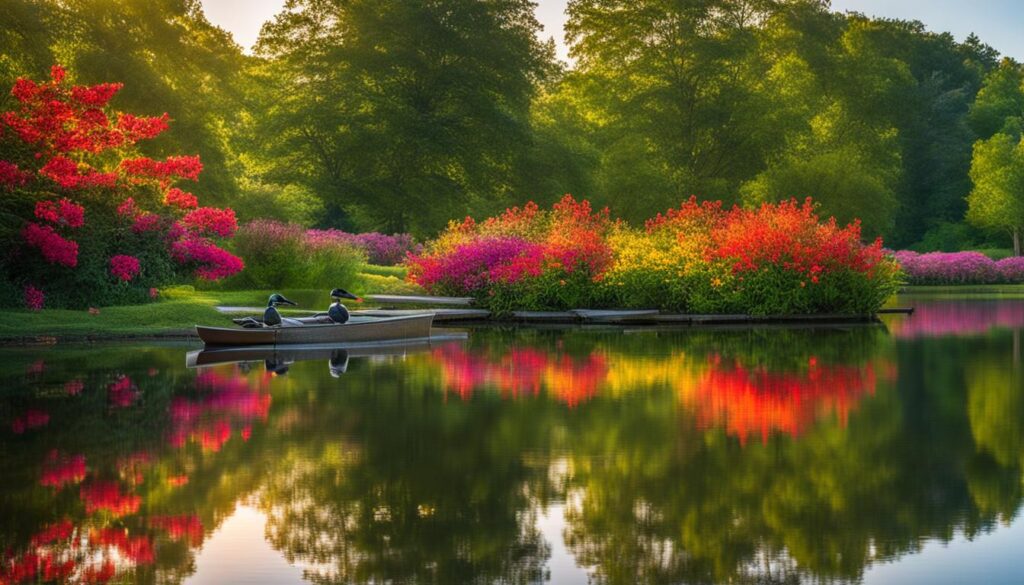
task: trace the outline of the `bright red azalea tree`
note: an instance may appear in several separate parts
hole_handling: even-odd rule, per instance
[[[198,156],[170,156],[160,160],[142,156],[135,145],[167,131],[170,121],[168,114],[152,117],[116,112],[108,105],[122,85],[108,82],[93,86],[75,86],[66,82],[64,69],[55,65],[47,82],[19,79],[11,91],[15,108],[0,114],[0,237],[5,270],[0,277],[0,287],[24,300],[29,308],[66,306],[71,307],[145,301],[151,288],[188,276],[214,280],[229,276],[243,269],[242,260],[220,247],[220,242],[233,236],[238,226],[233,210],[199,206],[198,197],[174,185],[181,180],[196,181],[203,167]]]

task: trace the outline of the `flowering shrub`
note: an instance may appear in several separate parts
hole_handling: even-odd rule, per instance
[[[55,65],[47,82],[19,79],[12,90],[16,108],[0,115],[0,214],[22,220],[4,223],[0,230],[5,270],[0,283],[5,288],[23,287],[26,307],[40,309],[45,298],[50,306],[88,306],[96,303],[141,302],[149,299],[147,290],[191,273],[199,278],[214,280],[235,274],[244,267],[241,260],[218,246],[217,240],[232,237],[238,228],[233,210],[199,207],[196,196],[172,185],[177,180],[196,180],[203,166],[198,156],[172,156],[160,161],[138,155],[135,144],[157,136],[169,128],[169,115],[147,117],[112,111],[108,104],[122,86],[116,83],[74,87],[65,81],[65,70]]]
[[[422,245],[416,244],[410,234],[397,234],[387,235],[376,232],[353,234],[338,230],[331,229],[327,230],[307,230],[306,237],[312,241],[325,239],[341,241],[362,249],[366,252],[370,264],[391,266],[402,263],[409,253],[418,253],[422,252]]]
[[[628,307],[704,313],[796,314],[805,313],[871,313],[897,289],[899,268],[883,251],[880,240],[864,245],[857,222],[841,228],[834,220],[820,221],[811,202],[788,201],[752,209],[723,209],[720,203],[690,201],[648,221],[641,231],[609,218],[607,210],[594,213],[589,204],[567,196],[547,212],[532,203],[478,223],[471,219],[452,223],[421,255],[409,255],[409,279],[436,294],[474,296],[480,304],[496,312],[593,307]]]
[[[920,285],[990,284],[997,283],[1024,283],[1024,257],[1011,257],[996,261],[979,252],[963,252],[949,253],[937,252],[921,254],[913,251],[900,251],[895,253],[895,257],[905,273],[909,284]]]
[[[366,261],[366,253],[349,239],[350,234],[334,230],[306,230],[300,226],[268,220],[256,220],[242,226],[235,239],[235,249],[244,259],[247,267],[245,271],[230,281],[228,285],[243,288],[317,288],[350,287],[358,277],[361,267]]]
[[[478,223],[469,218],[462,222],[452,222],[446,231],[421,254],[408,256],[409,280],[435,293],[473,296],[499,314],[519,309],[547,310],[599,305],[602,289],[598,284],[614,259],[607,237],[615,225],[610,219],[607,209],[595,212],[587,201],[579,202],[567,195],[549,211],[541,210],[534,204],[507,210],[503,215]]]

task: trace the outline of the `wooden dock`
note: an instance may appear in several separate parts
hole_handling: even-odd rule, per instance
[[[873,315],[824,314],[762,316],[741,314],[669,314],[654,310],[609,310],[577,309],[566,311],[516,311],[497,320],[488,309],[472,309],[473,299],[468,297],[409,296],[399,295],[367,295],[365,299],[381,304],[381,308],[351,311],[353,316],[377,317],[392,317],[432,313],[436,324],[461,324],[485,322],[503,322],[529,324],[609,325],[670,326],[731,326],[777,324],[788,325],[803,324],[858,323],[878,321],[877,315],[886,314],[912,315],[915,309],[906,307],[894,307],[881,309]],[[223,312],[258,312],[264,309],[253,307],[217,307]],[[393,308],[401,305],[422,307],[418,308]]]

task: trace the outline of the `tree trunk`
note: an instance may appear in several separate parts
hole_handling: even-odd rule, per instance
[[[1016,226],[1013,229],[1013,244],[1014,256],[1021,256],[1020,228]]]

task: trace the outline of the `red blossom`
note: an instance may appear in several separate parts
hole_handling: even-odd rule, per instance
[[[208,207],[202,207],[193,210],[184,216],[180,222],[181,225],[195,233],[202,235],[211,234],[223,237],[231,237],[237,230],[238,226],[234,211],[230,208],[224,209]]]
[[[110,260],[110,273],[115,277],[127,282],[132,280],[140,271],[140,264],[138,258],[128,255],[115,255]]]
[[[191,193],[182,190],[178,188],[170,188],[164,197],[164,204],[171,207],[175,207],[182,210],[195,209],[198,205],[197,197]]]
[[[164,184],[178,178],[196,180],[203,167],[198,156],[172,156],[162,161],[158,161],[145,157],[124,160],[119,164],[120,171],[136,184],[154,180]]]
[[[59,264],[69,267],[77,266],[78,247],[77,243],[66,239],[55,232],[52,227],[29,222],[21,233],[27,244],[40,250],[45,260],[52,264]]]
[[[37,218],[48,222],[67,227],[74,228],[81,227],[84,223],[84,208],[65,198],[58,201],[40,201],[36,203],[34,214]]]
[[[34,311],[39,311],[43,309],[45,301],[45,296],[44,292],[31,285],[26,285],[24,289],[24,300],[26,307]]]
[[[168,129],[170,119],[167,113],[159,117],[141,117],[128,114],[119,113],[116,125],[117,129],[122,132],[126,140],[133,143],[140,140],[153,138],[157,136]]]
[[[117,179],[116,174],[96,171],[84,163],[79,164],[63,156],[55,156],[46,163],[40,170],[41,174],[51,179],[64,188],[71,189],[98,187],[114,187]]]
[[[14,187],[26,184],[31,177],[29,173],[22,171],[14,164],[4,160],[0,160],[0,186],[5,187]]]

